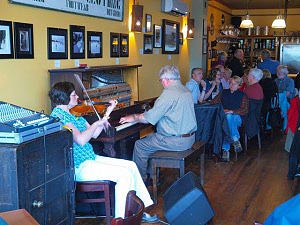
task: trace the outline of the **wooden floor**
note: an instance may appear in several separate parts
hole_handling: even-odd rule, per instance
[[[278,135],[272,138],[268,137],[263,143],[261,153],[259,153],[256,140],[251,141],[247,153],[241,154],[236,162],[232,156],[232,160],[228,163],[215,163],[211,160],[206,160],[205,167],[205,183],[204,187],[215,213],[213,220],[213,225],[251,225],[255,220],[263,222],[276,206],[300,192],[300,186],[297,179],[290,181],[286,179],[288,163],[288,155],[283,149],[285,136]],[[147,210],[150,214],[156,214],[163,219],[163,202],[162,195],[175,180],[177,175],[175,171],[170,169],[166,169],[162,171],[162,184],[159,189],[159,195],[158,204],[151,209]],[[86,224],[90,225],[99,224],[99,221],[91,220],[77,220],[76,225]],[[193,171],[199,175],[199,167],[196,163],[189,166],[188,169]],[[151,223],[157,225],[162,223]]]

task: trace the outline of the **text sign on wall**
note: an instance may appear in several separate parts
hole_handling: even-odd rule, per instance
[[[69,12],[99,17],[116,20],[123,21],[124,0],[10,0],[11,3],[18,3],[37,7],[48,8],[56,10]]]

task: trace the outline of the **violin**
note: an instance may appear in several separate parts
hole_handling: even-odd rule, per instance
[[[84,100],[85,101],[80,100],[78,105],[70,109],[71,114],[75,115],[76,116],[83,116],[95,113],[94,110],[94,109],[95,108],[97,112],[101,115],[105,115],[104,114],[107,109],[111,104],[108,102],[102,102],[97,99],[94,98],[93,97],[92,102]],[[122,107],[126,106],[124,105],[126,104],[122,103],[120,105],[119,103],[119,108]],[[94,108],[93,109],[93,104],[94,106]]]
[[[106,109],[110,104],[109,102],[100,102],[99,100],[93,99],[93,101],[92,102],[88,101],[80,101],[79,99],[79,104],[76,106],[70,109],[70,111],[73,115],[78,116],[84,116],[93,113],[95,113],[92,104],[95,107],[96,111],[102,115],[104,114]]]

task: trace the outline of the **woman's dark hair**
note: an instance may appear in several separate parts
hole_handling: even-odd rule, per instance
[[[219,68],[213,68],[212,70],[211,68],[209,75],[207,77],[208,80],[211,81],[215,80],[217,73],[221,71],[220,70]]]
[[[54,85],[49,92],[49,96],[53,105],[55,106],[60,105],[67,105],[70,101],[70,97],[71,93],[75,90],[75,88],[73,84],[69,82],[59,82]]]

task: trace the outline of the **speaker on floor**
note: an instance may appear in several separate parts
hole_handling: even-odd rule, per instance
[[[238,16],[235,16],[231,17],[231,23],[235,28],[239,28],[242,20],[242,17]]]
[[[185,224],[192,225],[203,225],[210,221],[214,215],[214,211],[211,206],[206,194],[200,183],[200,178],[193,173],[189,172],[182,177],[173,184],[164,194],[164,209],[165,217],[171,225],[181,225]]]

